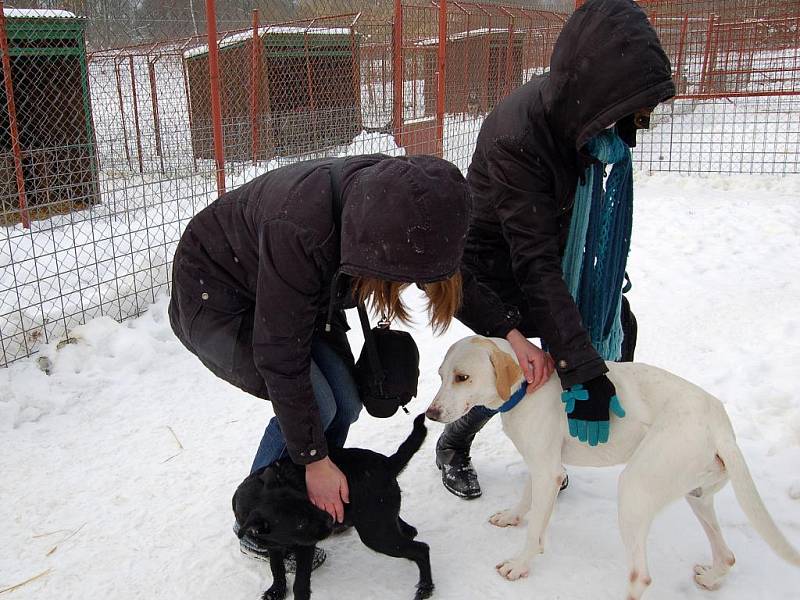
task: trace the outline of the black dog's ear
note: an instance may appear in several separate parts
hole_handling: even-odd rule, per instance
[[[258,511],[253,511],[248,517],[244,524],[240,527],[237,534],[240,540],[245,534],[254,535],[265,535],[269,533],[269,524]]]

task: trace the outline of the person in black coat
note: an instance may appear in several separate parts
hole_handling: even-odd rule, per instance
[[[506,338],[512,345],[532,390],[547,380],[555,367],[565,390],[580,383],[589,391],[588,407],[608,421],[608,406],[615,389],[605,375],[606,365],[594,348],[562,275],[562,263],[572,215],[572,205],[578,181],[595,159],[587,152],[586,143],[612,125],[627,146],[636,146],[636,129],[647,127],[653,107],[675,95],[670,63],[644,12],[632,0],[590,0],[568,19],[555,44],[549,72],[520,87],[497,105],[482,125],[467,177],[473,200],[472,218],[463,260],[464,298],[458,318],[478,334]],[[482,493],[468,452],[474,436],[493,414],[476,408],[456,422],[447,426],[437,444],[436,459],[446,488],[460,497],[473,498]],[[549,350],[549,355],[528,341],[528,337],[540,337]],[[623,355],[632,358],[633,335],[623,345]]]
[[[347,323],[343,309],[355,306],[355,299],[369,301],[379,314],[403,319],[406,315],[399,292],[407,285],[416,284],[427,293],[433,328],[446,328],[458,307],[461,289],[459,270],[469,219],[470,193],[458,168],[443,160],[429,156],[397,157],[371,155],[308,161],[273,170],[220,197],[191,219],[177,246],[173,267],[173,290],[168,314],[176,336],[213,373],[251,395],[272,401],[275,416],[266,429],[250,472],[260,469],[288,453],[292,461],[305,466],[309,500],[341,522],[348,493],[346,478],[328,457],[328,446],[343,446],[350,425],[358,418],[361,405],[352,373],[353,359],[346,337]],[[331,172],[335,159],[342,220],[338,227]]]

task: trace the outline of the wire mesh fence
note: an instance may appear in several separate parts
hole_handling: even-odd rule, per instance
[[[702,173],[751,173],[784,174],[800,172],[797,155],[800,150],[800,2],[793,0],[779,2],[762,0],[643,0],[638,3],[646,10],[671,60],[678,97],[657,110],[652,131],[637,150],[638,164],[645,169]]]
[[[77,0],[55,3],[39,1],[2,9],[0,21],[0,142],[0,366],[31,354],[43,343],[64,340],[75,326],[102,315],[119,320],[139,314],[159,293],[168,291],[173,250],[188,220],[220,193],[275,167],[305,158],[377,152],[438,154],[466,171],[483,118],[511,91],[547,70],[554,41],[576,4],[571,0],[527,0],[503,3],[407,0],[191,1],[167,4],[146,0]],[[695,172],[797,173],[800,132],[798,69],[800,2],[769,0],[642,0],[672,62],[679,97],[659,108],[635,154],[644,169]],[[207,7],[215,8],[219,32],[208,39]]]

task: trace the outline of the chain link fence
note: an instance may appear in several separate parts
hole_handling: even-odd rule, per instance
[[[146,0],[77,0],[19,3],[2,9],[0,21],[0,141],[0,366],[31,354],[43,343],[65,341],[74,327],[100,315],[120,320],[139,314],[158,294],[168,292],[173,250],[189,219],[221,193],[271,169],[298,160],[328,155],[430,153],[445,157],[466,172],[482,120],[506,94],[547,70],[553,43],[576,4],[571,0],[528,0],[504,3],[406,0],[285,0],[258,2],[189,0],[170,4]],[[771,0],[641,0],[673,62],[678,98],[659,108],[635,155],[641,169],[691,172],[797,173],[800,130],[798,65],[800,2]]]
[[[636,152],[639,167],[655,171],[675,171],[697,173],[736,173],[781,174],[800,173],[800,3],[796,0],[771,1],[761,0],[643,0],[638,3],[645,8],[672,62],[678,97],[658,109],[653,120],[655,126]]]

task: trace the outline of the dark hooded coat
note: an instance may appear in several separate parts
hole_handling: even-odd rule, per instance
[[[644,107],[652,107],[674,95],[670,63],[643,11],[631,0],[591,0],[569,18],[555,44],[549,72],[514,91],[493,110],[481,128],[467,178],[473,198],[473,214],[462,266],[465,276],[464,303],[458,318],[478,334],[503,337],[516,326],[528,337],[541,337],[556,361],[557,370],[565,387],[583,382],[608,370],[594,349],[562,276],[562,260],[571,221],[572,204],[578,180],[593,159],[582,152],[587,141],[610,125]]]
[[[330,308],[336,309],[328,340],[352,363],[345,335],[347,324],[341,309],[351,307],[345,277],[360,276],[403,282],[426,283],[449,278],[459,267],[469,220],[469,198],[466,182],[456,167],[440,159],[425,156],[391,158],[381,154],[346,158],[341,169],[341,234],[336,225],[330,173],[332,158],[303,162],[272,171],[220,197],[192,218],[180,240],[174,259],[170,320],[177,337],[216,375],[253,395],[272,401],[293,462],[304,464],[326,457],[327,447],[310,380],[310,350],[313,337],[323,335]]]

